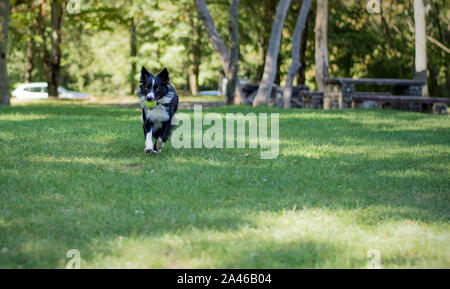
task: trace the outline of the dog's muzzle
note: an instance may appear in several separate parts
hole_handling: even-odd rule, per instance
[[[146,95],[146,100],[149,101],[153,101],[155,100],[155,96],[153,92],[151,92]]]

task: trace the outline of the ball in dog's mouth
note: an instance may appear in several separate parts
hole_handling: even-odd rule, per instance
[[[156,106],[156,101],[146,101],[146,106],[151,109],[155,108]]]

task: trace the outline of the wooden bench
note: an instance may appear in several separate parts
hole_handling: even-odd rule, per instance
[[[324,93],[319,91],[301,91],[300,95],[301,95],[302,100],[300,104],[299,103],[299,107],[304,108],[311,108],[318,109],[323,108],[323,105]]]
[[[333,109],[337,108],[341,109],[346,108],[350,108],[352,102],[351,97],[355,92],[355,85],[387,86],[391,86],[391,93],[394,95],[404,95],[420,97],[422,96],[422,88],[425,84],[425,81],[421,80],[405,79],[385,79],[363,78],[359,79],[347,78],[327,78],[325,81],[326,84],[324,96],[324,109]]]
[[[268,105],[283,107],[283,87],[280,87],[275,84],[273,86],[271,97]],[[309,87],[305,85],[300,85],[293,87],[292,92],[292,99],[291,103],[292,107],[301,107],[302,100],[301,91],[308,91]],[[260,85],[256,84],[247,83],[242,85],[242,89],[244,96],[248,101],[250,103],[252,103],[257,93],[259,86]]]
[[[406,96],[402,96],[372,93],[370,94],[355,93],[351,94],[352,108],[375,108],[394,109],[407,110],[419,112],[425,112],[439,114],[447,114],[447,106],[450,105],[450,98],[428,97]]]

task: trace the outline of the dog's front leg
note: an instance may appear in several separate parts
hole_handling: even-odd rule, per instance
[[[162,137],[158,137],[158,138],[155,143],[155,153],[159,153],[161,152],[163,147],[164,147],[164,143],[161,138]]]
[[[155,149],[157,153],[159,153],[161,152],[165,142],[167,141],[170,134],[170,132],[172,128],[171,121],[167,121],[163,126],[162,130],[163,130],[162,134],[158,137],[155,143]]]
[[[153,150],[153,145],[152,134],[152,129],[148,130],[150,131],[147,131],[145,139],[145,152],[148,153],[152,152]]]

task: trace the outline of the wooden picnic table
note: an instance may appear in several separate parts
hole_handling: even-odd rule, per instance
[[[354,108],[373,108],[396,109],[439,114],[447,114],[447,106],[450,105],[450,98],[434,97],[401,96],[395,95],[381,95],[373,93],[370,94],[366,93],[355,93],[351,95],[353,109]]]
[[[324,108],[326,109],[341,108],[339,109],[350,108],[352,103],[351,95],[355,94],[355,85],[391,86],[392,95],[399,95],[421,97],[422,95],[422,88],[425,84],[425,81],[412,79],[387,79],[365,78],[358,79],[348,78],[329,78],[325,79],[326,87],[324,94]]]

